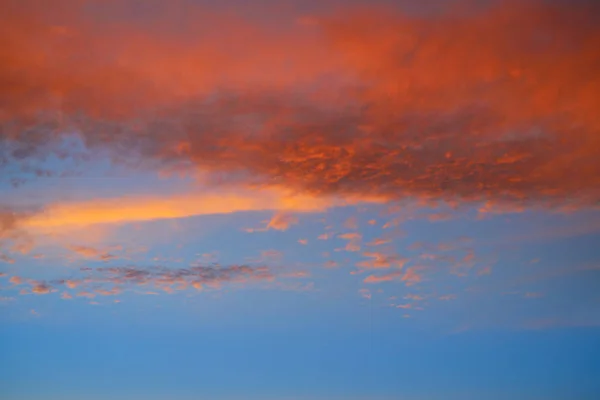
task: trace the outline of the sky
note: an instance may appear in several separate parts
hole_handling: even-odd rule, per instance
[[[589,0],[426,0],[219,1],[199,0],[0,0],[0,398],[8,400],[482,400],[591,400],[600,398],[600,3]]]

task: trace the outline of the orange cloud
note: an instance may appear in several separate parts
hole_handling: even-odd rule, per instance
[[[71,289],[73,289],[80,285],[82,283],[81,281],[73,280],[66,280],[65,282],[65,286]]]
[[[281,231],[286,231],[289,227],[298,223],[298,218],[292,215],[281,213],[276,213],[272,218],[267,225],[267,229],[273,229]]]
[[[315,17],[310,29],[301,23],[281,32],[240,17],[192,7],[183,14],[158,5],[155,18],[145,24],[98,23],[84,13],[78,1],[61,0],[59,6],[27,0],[3,13],[0,34],[8,39],[0,52],[0,74],[3,134],[14,148],[10,159],[16,163],[54,151],[50,139],[38,129],[25,137],[25,128],[60,124],[80,133],[89,149],[108,148],[116,160],[131,162],[136,156],[170,167],[199,169],[224,182],[283,187],[310,197],[335,196],[358,199],[395,200],[403,198],[442,199],[451,202],[489,201],[500,208],[517,209],[532,206],[594,206],[600,193],[600,71],[594,67],[600,58],[600,27],[597,3],[496,1],[467,15],[457,8],[435,18],[417,17],[388,9],[339,9],[337,14]],[[34,224],[155,217],[172,218],[207,210],[266,209],[263,200],[229,199],[222,204],[210,202],[197,206],[193,200],[144,206],[136,200],[116,210],[58,210],[45,222],[38,218]],[[97,5],[114,17],[130,12],[131,3]]]
[[[319,241],[320,240],[327,240],[333,236],[333,233],[325,233],[318,236]]]
[[[21,278],[17,276],[12,276],[8,281],[14,285],[21,285],[23,282],[22,278]]]
[[[350,233],[346,233],[337,236],[342,239],[348,240],[348,242],[344,248],[344,250],[345,250],[349,252],[356,252],[360,251],[361,247],[361,243],[362,235],[359,233],[354,232]]]
[[[31,286],[32,284],[31,292],[35,294],[41,295],[42,294],[47,294],[51,292],[52,290],[51,286],[43,282],[33,281],[30,282]]]
[[[362,254],[366,257],[368,257],[372,260],[358,262],[355,266],[366,269],[389,268],[393,265],[398,268],[402,268],[403,266],[408,260],[394,255],[387,255],[382,253],[376,252],[366,252]]]
[[[367,243],[367,246],[378,246],[390,243],[392,241],[389,239],[380,238],[376,238],[371,241],[372,242]]]
[[[87,246],[69,246],[69,249],[81,256],[85,258],[94,259],[101,261],[107,261],[118,258],[118,257],[106,251]],[[112,249],[116,250],[121,250],[122,248],[118,246]]]
[[[396,280],[401,277],[403,273],[401,271],[397,271],[387,274],[378,276],[374,275],[371,275],[367,277],[362,281],[365,283],[379,283],[392,281]]]
[[[67,202],[51,204],[22,223],[22,227],[34,230],[40,230],[74,226],[83,226],[97,224],[122,223],[172,218],[181,218],[199,215],[227,213],[256,210],[291,210],[299,212],[318,211],[336,204],[334,200],[320,199],[308,196],[293,196],[277,190],[255,191],[246,190],[243,194],[222,193],[218,194],[198,194],[163,196],[130,196],[119,198],[111,198],[74,202]],[[284,230],[298,221],[297,217],[282,213],[275,215],[269,223],[268,228]],[[72,246],[70,249],[86,257],[98,257],[94,249],[81,246]]]
[[[421,282],[422,278],[418,273],[416,268],[415,267],[411,267],[407,269],[405,273],[402,277],[402,281],[406,282],[406,285],[409,286],[413,285],[417,283]]]

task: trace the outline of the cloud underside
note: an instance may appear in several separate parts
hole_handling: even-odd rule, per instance
[[[267,267],[259,266],[233,265],[231,266],[194,266],[183,269],[179,269],[159,267],[149,267],[145,268],[133,266],[102,268],[93,269],[89,268],[82,268],[79,278],[61,279],[56,279],[49,281],[26,280],[19,277],[12,277],[10,282],[18,286],[22,285],[21,294],[48,294],[54,292],[63,291],[63,298],[69,299],[73,296],[92,298],[96,296],[102,296],[117,295],[125,291],[138,291],[143,294],[173,293],[179,291],[211,289],[218,289],[227,284],[247,284],[265,282],[272,282],[277,278]]]
[[[343,11],[334,16],[317,17],[311,26],[296,26],[276,32],[249,19],[190,11],[188,18],[170,13],[128,27],[109,18],[102,27],[73,2],[65,1],[72,6],[58,18],[37,2],[33,13],[24,13],[16,4],[3,22],[0,72],[2,115],[1,141],[5,165],[21,165],[45,157],[56,148],[56,133],[77,131],[91,153],[107,149],[115,161],[163,169],[203,170],[214,182],[277,187],[312,196],[368,196],[396,200],[408,197],[453,201],[488,201],[527,204],[595,206],[600,194],[600,27],[597,7],[581,1],[566,5],[537,2],[498,2],[483,11],[468,14],[459,8],[439,18],[413,17],[391,10]],[[218,36],[201,27],[205,19],[209,28],[219,21]],[[179,31],[171,29],[176,18],[183,18]],[[119,16],[120,11],[107,5],[107,11]],[[185,25],[197,17],[201,23]]]

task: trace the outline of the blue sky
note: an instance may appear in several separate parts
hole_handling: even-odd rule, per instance
[[[420,6],[403,2],[260,2],[250,7],[189,0],[144,3],[61,0],[52,5],[30,1],[8,1],[1,28],[8,38],[0,74],[0,174],[0,397],[7,400],[264,399],[280,400],[597,399],[600,391],[600,251],[600,172],[597,63],[600,59],[597,8],[592,2],[525,1],[455,2],[429,1]]]

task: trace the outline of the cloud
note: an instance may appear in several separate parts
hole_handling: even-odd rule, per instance
[[[21,278],[17,276],[12,276],[8,281],[14,285],[21,285],[23,282],[22,278]]]
[[[212,266],[196,266],[178,269],[159,267],[142,268],[133,266],[104,268],[81,268],[80,272],[83,276],[76,280],[68,280],[56,279],[44,282],[32,280],[26,281],[32,286],[31,293],[40,294],[47,294],[58,291],[62,288],[79,289],[75,296],[77,297],[94,298],[98,295],[111,296],[119,294],[126,290],[131,290],[141,286],[150,287],[169,293],[191,289],[202,290],[206,288],[219,289],[224,284],[247,284],[261,282],[273,282],[276,277],[268,267],[262,266],[253,267],[244,265],[218,266]],[[282,278],[305,278],[309,276],[308,272],[302,270],[278,275]],[[23,279],[16,277],[12,277],[10,281],[16,285],[23,284]],[[61,299],[69,299],[73,297],[67,292],[62,292]],[[29,294],[30,292],[24,289],[20,294]]]
[[[389,239],[380,238],[376,238],[371,241],[372,242],[367,243],[367,246],[378,246],[390,243],[392,241]]]
[[[369,290],[370,289],[359,289],[359,295],[363,298],[368,299],[366,300],[371,300],[372,296],[372,295]]]
[[[293,272],[285,273],[281,275],[279,275],[283,278],[305,278],[310,277],[310,273],[306,271],[295,271]]]
[[[366,269],[389,268],[392,266],[394,266],[401,269],[408,260],[409,259],[402,258],[396,255],[387,255],[382,253],[376,252],[364,252],[363,256],[371,258],[370,260],[358,262],[356,266],[360,268]]]
[[[406,270],[406,271],[402,277],[402,281],[406,282],[407,287],[413,285],[422,281],[422,276],[417,272],[417,268],[415,267],[411,267]]]
[[[289,229],[289,227],[298,223],[298,218],[292,215],[281,213],[276,213],[272,218],[267,225],[267,229],[272,229],[282,231]]]
[[[1,252],[0,253],[0,262],[2,262],[10,264],[14,264],[15,260],[15,259]]]
[[[338,234],[338,238],[348,240],[348,242],[344,248],[344,250],[348,251],[349,252],[356,252],[360,251],[361,247],[362,234],[354,232],[350,233],[347,233],[339,235]]]
[[[597,3],[496,1],[468,15],[457,8],[434,18],[411,16],[393,9],[341,10],[335,15],[320,15],[316,27],[296,26],[278,34],[251,20],[193,7],[184,15],[173,12],[157,12],[153,23],[124,25],[108,23],[101,28],[73,2],[65,1],[64,28],[48,25],[44,18],[62,8],[36,3],[15,7],[2,17],[3,36],[9,39],[1,54],[0,82],[4,82],[0,103],[5,104],[3,139],[13,151],[8,156],[14,163],[41,156],[60,123],[81,135],[88,150],[108,149],[116,162],[147,167],[200,169],[216,181],[266,187],[282,187],[304,195],[386,200],[415,198],[511,205],[512,210],[532,206],[595,206],[600,190],[600,163],[598,67],[600,40]],[[127,2],[121,8],[106,4],[106,13],[126,13]],[[170,217],[182,214],[174,207],[156,213]],[[232,204],[211,204],[212,210],[232,209]],[[189,26],[187,30],[165,29],[174,26]],[[217,25],[219,35],[207,35]]]
[[[120,288],[115,287],[109,290],[103,289],[99,289],[95,290],[95,293],[97,293],[103,296],[111,296],[120,294],[122,292]]]
[[[32,285],[31,292],[35,294],[41,295],[42,294],[47,294],[51,292],[53,288],[46,283],[45,282],[31,281],[30,284]]]
[[[393,281],[398,279],[402,277],[403,273],[402,271],[397,271],[383,275],[378,276],[374,275],[371,275],[367,277],[362,281],[365,283],[379,283]]]
[[[47,205],[43,210],[33,215],[21,225],[29,230],[44,230],[72,226],[83,226],[97,224],[126,223],[214,214],[231,213],[240,211],[291,210],[301,212],[322,210],[334,204],[332,200],[318,199],[303,195],[295,196],[276,190],[242,190],[237,193],[226,193],[178,194],[159,196],[129,196],[78,201],[60,202]],[[276,214],[268,224],[268,228],[282,230],[297,222],[297,217],[282,214]],[[80,247],[73,247],[72,250],[90,254],[91,249]]]
[[[74,280],[66,280],[65,279],[64,284],[67,288],[73,289],[79,286],[84,283],[82,281]]]
[[[91,259],[95,259],[101,261],[108,261],[119,258],[119,257],[112,254],[107,251],[113,250],[121,250],[123,249],[119,246],[114,247],[106,251],[92,247],[86,246],[73,245],[68,247],[70,250],[85,258]]]
[[[19,217],[15,212],[5,208],[0,208],[0,239],[4,238],[11,232],[17,228],[18,223],[20,219]]]

